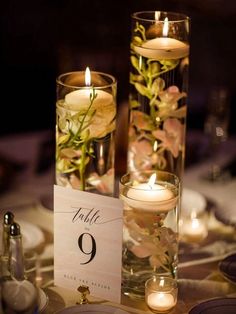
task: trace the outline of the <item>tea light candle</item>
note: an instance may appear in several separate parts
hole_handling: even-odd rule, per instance
[[[153,212],[154,211],[167,212],[172,209],[173,209],[177,202],[177,198],[172,192],[170,187],[161,185],[155,183],[156,177],[155,172],[149,179],[148,183],[141,183],[133,186],[128,190],[126,199],[125,200],[130,206],[135,208],[142,209]]]
[[[156,292],[154,292],[147,296],[147,304],[151,309],[156,310],[160,312],[165,312],[173,308],[174,307],[176,303],[174,298],[172,294],[170,293]]]
[[[154,59],[160,60],[163,59],[179,59],[188,56],[189,52],[189,45],[183,42],[173,38],[167,37],[168,33],[169,25],[168,18],[165,18],[164,22],[163,31],[163,37],[158,37],[147,41],[142,44],[142,46],[135,46],[134,49],[137,53],[144,57]]]
[[[85,73],[85,83],[86,87],[73,91],[69,93],[65,96],[65,101],[67,105],[67,108],[74,111],[82,110],[86,110],[89,106],[91,102],[90,98],[91,92],[92,94],[91,83],[91,74],[89,69],[87,66]],[[104,106],[112,104],[113,100],[113,99],[112,95],[107,92],[100,90],[97,88],[95,88],[95,93],[96,97],[93,102],[93,109],[94,109],[100,106]]]
[[[175,279],[169,277],[161,276],[154,276],[146,281],[145,286],[145,297],[146,303],[151,310],[157,313],[164,313],[168,312],[176,305],[177,301],[177,291],[178,293],[177,283]]]
[[[187,241],[194,242],[198,242],[204,239],[207,235],[207,229],[206,225],[204,221],[198,218],[193,218],[190,220],[185,220],[184,219],[182,228],[183,226],[182,232],[184,237]]]

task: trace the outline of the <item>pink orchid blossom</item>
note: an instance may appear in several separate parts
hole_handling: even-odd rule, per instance
[[[178,101],[182,98],[186,96],[186,93],[182,92],[179,91],[178,87],[173,85],[173,86],[168,87],[166,90],[160,91],[159,96],[160,99],[159,108],[167,108],[170,110],[176,110],[178,107]]]
[[[129,154],[128,158],[129,158],[131,165],[132,170],[143,169],[150,169],[152,165],[151,164],[151,160],[149,156],[152,154],[152,147],[149,141],[145,139],[141,139],[143,140],[137,140],[130,143]]]
[[[161,141],[162,141],[161,146],[166,149],[170,151],[175,158],[178,157],[180,149],[183,144],[184,136],[184,127],[180,122],[179,120],[174,118],[170,118],[170,119],[165,120],[163,124],[163,130],[156,130],[152,132],[153,136],[157,139]]]
[[[132,116],[131,120],[133,125],[135,125],[138,129],[145,130],[151,130],[153,128],[152,119],[151,121],[150,116],[142,112],[137,110],[133,110],[132,112]]]
[[[143,140],[137,141],[139,140],[132,142],[131,147],[132,151],[138,155],[150,155],[152,152],[152,147],[149,141],[145,139],[141,139]]]

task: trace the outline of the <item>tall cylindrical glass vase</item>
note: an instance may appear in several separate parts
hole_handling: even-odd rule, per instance
[[[128,170],[131,171],[151,169],[168,171],[175,174],[181,179],[184,164],[185,148],[186,113],[187,105],[188,78],[189,56],[189,26],[190,22],[188,17],[184,15],[176,13],[155,11],[145,11],[132,14],[132,27],[130,59],[131,63],[130,78],[130,108],[129,131],[128,158]]]
[[[115,146],[116,106],[116,97],[117,83],[115,78],[111,75],[99,72],[92,72],[87,68],[85,72],[81,71],[66,73],[59,76],[57,80],[56,126],[56,184],[82,190],[109,196],[114,195],[114,168]]]

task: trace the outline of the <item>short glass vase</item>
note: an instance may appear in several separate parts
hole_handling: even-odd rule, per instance
[[[91,72],[87,67],[86,71],[80,71],[67,73],[60,75],[57,79],[56,125],[56,184],[58,185],[109,196],[113,196],[114,192],[114,177],[115,139],[116,117],[116,99],[117,83],[115,78],[109,74],[98,72]]]
[[[132,298],[144,298],[145,292],[145,283],[147,279],[155,275],[159,275],[168,276],[172,278],[177,278],[178,250],[178,230],[179,208],[179,179],[173,174],[161,171],[144,171],[142,172],[130,172],[121,177],[120,184],[120,199],[123,200],[124,206],[123,223],[124,221],[123,234],[122,278],[122,289],[124,294]]]

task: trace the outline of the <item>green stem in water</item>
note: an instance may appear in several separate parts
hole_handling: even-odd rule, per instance
[[[77,138],[81,131],[86,117],[88,114],[92,106],[95,99],[96,99],[97,95],[95,92],[95,90],[93,86],[92,88],[92,93],[90,93],[90,104],[87,110],[84,115],[80,124],[80,127],[79,128],[70,141],[71,142],[72,140],[72,142]]]
[[[145,27],[137,22],[136,25],[136,27],[134,31],[136,32],[140,32],[140,33],[142,37],[143,41],[146,41],[146,32]]]
[[[173,65],[163,70],[152,75],[152,79],[156,79],[154,78],[158,77],[163,74],[172,70],[176,68],[179,63],[179,60],[177,60],[177,62],[173,64]]]
[[[81,156],[79,169],[81,185],[80,184],[80,189],[83,191],[85,191],[86,184],[85,179],[86,161],[87,153],[87,147],[88,141],[86,140],[84,140],[81,150]],[[83,124],[88,113],[92,106],[95,99],[96,99],[97,95],[95,92],[94,86],[92,89],[92,93],[90,95],[90,104],[81,122],[79,130],[77,132],[73,138],[74,140],[79,133],[80,133],[83,126]]]
[[[85,171],[86,165],[85,167],[86,155],[87,148],[86,146],[87,142],[85,141],[82,146],[81,154],[81,158],[80,160],[81,162],[79,167],[80,177],[81,184],[80,186],[82,191],[85,191]]]

